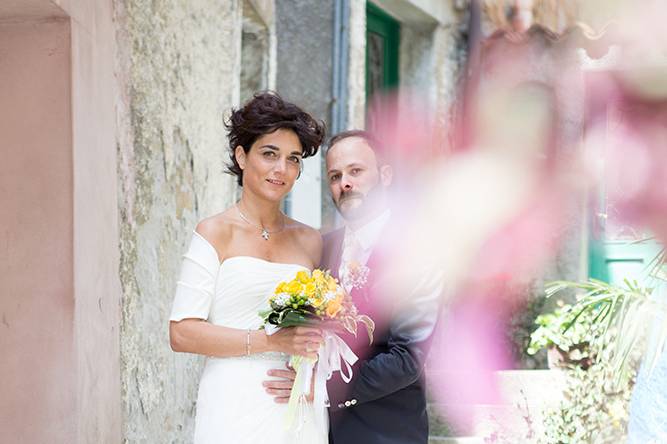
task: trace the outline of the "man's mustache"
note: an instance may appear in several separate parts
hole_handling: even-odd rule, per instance
[[[347,192],[341,192],[339,199],[339,202],[352,198],[360,198],[364,199],[365,195],[359,192],[354,191],[351,191]]]

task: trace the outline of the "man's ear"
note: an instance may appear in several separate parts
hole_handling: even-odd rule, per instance
[[[246,159],[246,153],[244,149],[244,148],[240,145],[235,148],[235,158],[239,165],[241,169],[241,170],[245,169]]]
[[[388,165],[384,165],[380,167],[380,179],[382,184],[386,187],[390,186],[393,180],[393,170],[392,166]]]

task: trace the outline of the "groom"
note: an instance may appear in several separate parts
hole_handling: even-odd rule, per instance
[[[428,440],[428,424],[424,385],[423,364],[438,312],[438,300],[443,287],[437,285],[416,288],[408,295],[393,296],[391,287],[387,285],[389,239],[399,239],[399,214],[394,214],[389,204],[389,191],[393,177],[392,167],[385,162],[378,142],[367,132],[354,130],[338,134],[331,139],[326,157],[327,178],[332,198],[345,223],[345,227],[324,236],[324,250],[321,268],[330,270],[350,293],[360,313],[369,315],[376,323],[374,342],[370,345],[364,328],[360,327],[357,337],[340,334],[359,358],[353,369],[353,379],[346,384],[336,372],[328,383],[330,424],[329,441],[334,444],[426,444]],[[286,402],[290,393],[287,383],[279,381],[266,381],[265,385],[279,402]],[[293,379],[294,375],[290,370],[271,370],[270,375]]]

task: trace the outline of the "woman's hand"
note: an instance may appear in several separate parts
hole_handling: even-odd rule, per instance
[[[292,355],[298,355],[314,359],[317,359],[317,353],[323,341],[321,330],[316,328],[299,326],[295,327],[282,328],[277,332],[267,337],[269,347],[273,350],[282,352]]]

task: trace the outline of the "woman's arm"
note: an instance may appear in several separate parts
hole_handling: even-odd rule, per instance
[[[314,358],[318,357],[316,351],[322,341],[321,331],[315,328],[305,327],[284,328],[269,337],[263,330],[243,330],[214,325],[204,320],[198,319],[183,319],[182,321],[170,321],[170,344],[173,351],[199,354],[217,357],[228,357],[267,352],[281,352],[293,355],[299,355]]]
[[[173,351],[199,354],[218,357],[235,356],[241,356],[249,353],[259,353],[269,351],[266,335],[263,331],[251,331],[249,338],[247,330],[237,329],[214,325],[202,319],[184,319],[180,321],[171,321],[169,326],[170,344]]]

